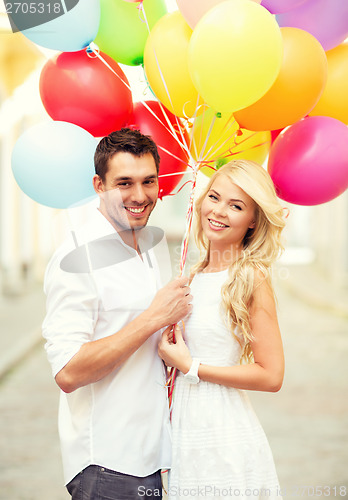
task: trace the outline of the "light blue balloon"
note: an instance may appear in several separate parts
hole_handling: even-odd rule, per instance
[[[94,167],[94,155],[97,144],[97,140],[88,132],[82,128],[70,123],[59,121],[51,121],[38,124],[29,129],[19,137],[14,147],[12,155],[12,170],[17,183],[23,192],[38,203],[54,208],[68,208],[90,200],[90,196],[95,196],[92,181],[95,172]]]
[[[64,52],[70,52],[82,50],[90,44],[95,38],[98,31],[100,19],[100,0],[79,0],[76,6],[69,10],[64,14],[38,26],[28,29],[22,30],[22,33],[29,39],[35,43],[46,48],[52,49]],[[57,8],[63,9],[69,6],[64,0],[61,2],[57,0]],[[41,4],[48,8],[49,4],[44,2]]]

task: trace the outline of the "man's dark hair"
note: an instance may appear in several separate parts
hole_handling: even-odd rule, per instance
[[[101,140],[97,146],[94,157],[95,172],[105,183],[105,177],[108,170],[108,162],[112,157],[115,154],[119,152],[126,152],[138,157],[142,156],[149,153],[153,156],[158,174],[159,170],[160,158],[156,144],[150,136],[143,135],[139,130],[135,130],[128,128],[123,128],[113,132],[101,139]]]

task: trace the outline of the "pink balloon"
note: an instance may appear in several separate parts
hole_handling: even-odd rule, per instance
[[[305,117],[282,132],[277,138],[271,148],[268,163],[268,170],[273,180],[279,197],[288,202],[300,205],[315,205],[327,202],[342,194],[348,187],[348,127],[340,121],[330,117],[323,116]]]
[[[275,14],[287,12],[295,8],[309,0],[262,0],[261,5],[263,6],[273,14]]]
[[[183,16],[192,29],[193,29],[204,14],[217,5],[226,0],[177,0],[177,4],[180,11]],[[262,0],[252,0],[256,3],[260,4]]]
[[[325,51],[332,49],[344,41],[348,34],[348,0],[307,0],[304,4],[288,12],[277,15],[277,21],[281,27],[295,27],[307,31],[317,38],[322,45]]]

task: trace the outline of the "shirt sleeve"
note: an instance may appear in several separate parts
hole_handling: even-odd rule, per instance
[[[92,274],[86,273],[72,273],[63,271],[60,267],[60,259],[56,258],[51,261],[46,271],[44,288],[47,297],[46,308],[47,312],[43,324],[43,335],[46,340],[45,347],[54,378],[79,350],[83,344],[93,340],[95,326],[98,316],[98,297]]]

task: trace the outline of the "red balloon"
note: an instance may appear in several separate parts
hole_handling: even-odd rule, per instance
[[[278,136],[283,130],[283,128],[274,130],[269,131],[271,132],[271,143],[272,145]]]
[[[159,174],[159,198],[170,194],[182,178],[188,163],[188,154],[186,151],[189,147],[186,146],[186,150],[182,148],[178,141],[183,142],[182,136],[179,130],[178,123],[181,127],[180,119],[173,115],[169,110],[165,110],[165,116],[163,113],[160,104],[156,101],[145,101],[144,104],[140,102],[134,105],[133,114],[132,118],[128,126],[139,129],[143,134],[151,136],[157,145],[161,159]],[[174,127],[176,139],[174,138],[169,128],[166,117]],[[182,132],[186,145],[188,144],[188,134],[182,127]],[[183,174],[162,177],[160,176],[181,172]],[[152,109],[152,113],[148,108]]]
[[[54,120],[68,122],[78,125],[97,137],[104,136],[115,130],[119,129],[127,123],[133,109],[132,96],[127,78],[117,63],[110,57],[102,52],[101,55],[117,74],[116,76],[99,58],[88,56],[85,50],[74,52],[65,52],[51,58],[43,67],[40,78],[40,93],[43,104],[47,112]]]

